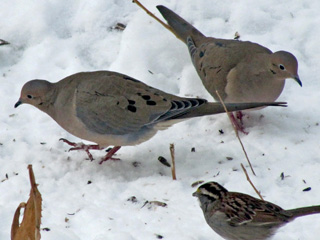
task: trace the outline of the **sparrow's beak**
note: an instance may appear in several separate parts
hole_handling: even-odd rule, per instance
[[[18,102],[14,105],[14,108],[16,108],[23,103],[22,102],[19,98]]]
[[[198,197],[200,192],[199,191],[198,189],[197,191],[196,191],[191,195],[194,197]]]

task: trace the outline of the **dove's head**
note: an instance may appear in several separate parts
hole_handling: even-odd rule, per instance
[[[298,75],[298,64],[297,60],[294,55],[288,52],[284,51],[279,51],[272,54],[271,55],[271,72],[276,75],[277,78],[283,80],[287,78],[292,78],[302,87],[302,83]]]
[[[41,108],[47,97],[47,95],[52,88],[52,83],[49,82],[44,80],[32,80],[28,82],[22,87],[22,88],[20,97],[18,101],[14,106],[15,108],[24,103],[27,103],[32,105],[38,108]]]

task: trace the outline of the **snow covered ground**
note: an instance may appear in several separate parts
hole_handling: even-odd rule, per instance
[[[178,124],[165,131],[159,132],[155,137],[144,143],[133,147],[123,147],[117,155],[122,161],[108,161],[101,165],[86,160],[85,152],[67,152],[68,146],[57,140],[62,137],[77,142],[81,140],[67,133],[45,114],[26,104],[16,109],[12,108],[19,97],[22,85],[29,80],[37,78],[55,82],[71,74],[82,71],[109,70],[125,73],[159,89],[183,96],[198,96],[213,100],[202,85],[191,62],[184,44],[129,0],[102,0],[88,1],[58,0],[54,1],[0,0],[0,38],[9,41],[10,45],[0,46],[0,93],[2,97],[0,121],[0,180],[8,178],[0,183],[0,239],[9,239],[11,224],[14,212],[19,203],[27,200],[30,188],[27,165],[32,164],[43,200],[42,227],[51,231],[42,231],[42,239],[95,240],[113,239],[122,240],[144,239],[191,240],[222,239],[206,224],[198,202],[191,195],[194,190],[190,185],[197,180],[217,181],[231,191],[238,191],[256,196],[239,165],[246,162],[238,141],[225,114],[195,119]],[[192,23],[206,35],[232,39],[237,30],[243,39],[257,42],[275,51],[283,49],[292,52],[299,60],[299,74],[303,84],[302,89],[292,80],[287,80],[286,87],[279,100],[288,102],[289,108],[268,108],[250,113],[250,118],[244,121],[250,134],[241,136],[257,175],[251,178],[266,200],[271,201],[285,208],[291,208],[320,204],[320,131],[319,92],[320,56],[319,1],[288,1],[268,0],[262,1],[246,0],[240,1],[194,0],[150,0],[142,2],[160,18],[155,6],[161,4],[170,8]],[[279,230],[274,239],[320,239],[320,214],[298,219]],[[157,161],[160,155],[170,160],[169,143],[175,144],[178,181],[172,181],[170,169]],[[168,206],[144,205],[147,200],[165,202]],[[124,23],[127,27],[123,32],[112,28],[118,23]],[[104,151],[97,151],[92,153],[97,160],[104,155]],[[282,181],[279,175],[283,172],[286,177]],[[128,201],[134,195],[137,202]],[[310,186],[311,191],[301,191]],[[225,134],[218,133],[221,128]]]

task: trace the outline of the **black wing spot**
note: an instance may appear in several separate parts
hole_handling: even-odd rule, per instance
[[[146,101],[146,104],[149,105],[153,106],[156,105],[156,102],[151,100]]]
[[[134,105],[136,102],[133,100],[128,99],[129,106],[130,105]]]
[[[134,113],[135,111],[136,113],[137,109],[135,106],[129,105],[127,106],[127,110],[129,110],[129,111]]]
[[[152,98],[148,95],[142,95],[142,98],[145,100],[150,100]]]

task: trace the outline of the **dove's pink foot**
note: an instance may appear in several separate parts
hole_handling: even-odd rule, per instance
[[[111,157],[122,147],[120,146],[114,146],[107,154],[99,163],[100,164],[101,164],[105,161],[110,160],[120,160],[119,158],[115,158]]]
[[[92,161],[94,160],[92,154],[88,151],[91,150],[100,150],[104,149],[98,146],[100,145],[88,145],[81,143],[77,143],[71,142],[66,139],[62,138],[59,139],[59,140],[64,142],[73,147],[68,150],[69,151],[80,150],[84,150],[87,154],[90,160]]]
[[[239,131],[247,135],[249,133],[244,130],[246,128],[244,128],[242,119],[244,115],[243,114],[241,111],[237,111],[236,114],[236,118],[233,113],[230,113],[230,116],[231,120],[237,131]]]
[[[73,147],[69,149],[69,151],[80,150],[84,150],[87,154],[90,160],[92,161],[94,160],[92,154],[88,151],[91,150],[100,150],[104,149],[102,148],[98,145],[88,145],[81,143],[76,143],[68,141],[67,139],[61,138],[59,140],[64,142]],[[120,146],[116,146],[112,148],[107,154],[100,162],[100,164],[105,161],[110,160],[121,160],[117,158],[112,158],[112,157],[120,148]]]

